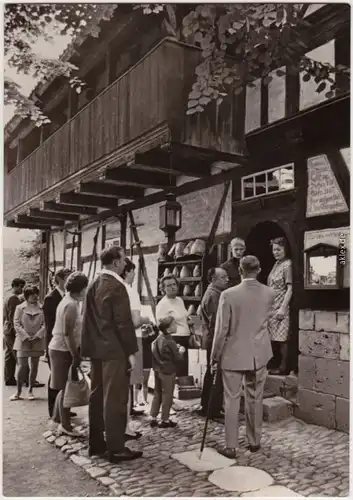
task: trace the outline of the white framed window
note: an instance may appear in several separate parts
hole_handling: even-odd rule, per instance
[[[271,169],[270,169],[243,177],[241,181],[242,183],[242,200],[263,196],[282,191],[286,191],[294,188],[294,164],[292,163]]]

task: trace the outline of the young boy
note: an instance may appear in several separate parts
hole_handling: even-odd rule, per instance
[[[157,427],[164,428],[175,427],[177,424],[169,419],[170,411],[172,405],[176,374],[176,362],[180,360],[185,350],[183,346],[178,346],[172,336],[176,331],[177,326],[173,317],[169,316],[160,319],[158,326],[160,332],[158,337],[152,344],[152,364],[154,372],[155,382],[154,395],[151,407],[151,427]],[[156,418],[159,412],[161,406],[161,421],[158,425]]]

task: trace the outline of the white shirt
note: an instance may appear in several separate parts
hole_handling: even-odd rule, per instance
[[[141,311],[141,303],[140,298],[138,292],[129,285],[126,283],[124,283],[126,287],[129,296],[130,304],[131,311]],[[141,337],[142,339],[142,334],[140,326],[139,328],[135,329],[136,335],[137,337]]]
[[[183,301],[181,297],[169,298],[165,295],[157,305],[156,310],[156,316],[157,320],[167,316],[171,316],[176,320],[177,332],[172,335],[181,336],[190,336],[190,330],[187,322],[187,318],[188,314]]]

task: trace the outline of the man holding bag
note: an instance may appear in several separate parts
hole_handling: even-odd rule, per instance
[[[127,409],[130,375],[130,371],[135,365],[135,354],[138,350],[136,335],[131,313],[129,297],[124,283],[120,275],[123,271],[125,266],[125,251],[116,245],[103,250],[100,257],[103,269],[101,273],[89,284],[84,307],[82,333],[82,356],[91,358],[91,393],[89,405],[89,455],[102,455],[107,451],[108,460],[115,463],[126,460],[131,460],[142,456],[142,452],[133,451],[125,446],[125,432],[127,417]]]

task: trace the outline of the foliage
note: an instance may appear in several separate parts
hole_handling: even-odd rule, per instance
[[[349,69],[343,66],[334,67],[329,64],[323,64],[306,57],[310,25],[304,17],[309,4],[257,4],[253,3],[233,4],[206,4],[198,5],[183,18],[180,39],[201,47],[201,61],[195,71],[195,81],[189,94],[187,115],[202,112],[207,105],[213,101],[219,105],[230,92],[241,93],[245,85],[254,86],[254,81],[261,77],[264,85],[268,85],[273,80],[273,70],[280,77],[286,73],[280,68],[286,66],[289,72],[293,74],[301,73],[304,81],[313,80],[317,85],[317,93],[325,91],[328,98],[332,97],[337,89],[335,76],[339,73],[349,74]],[[176,34],[180,32],[176,23],[178,6],[161,4],[143,4],[141,7],[146,14],[159,13],[163,10],[168,24]]]
[[[5,293],[9,292],[11,289],[11,282],[16,277],[24,279],[28,284],[39,285],[40,265],[40,233],[38,233],[34,239],[21,242],[20,246],[17,248],[3,248],[3,260],[4,264],[3,269],[3,285]]]
[[[23,3],[21,4],[5,4],[4,21],[4,51],[6,61],[9,67],[16,69],[18,73],[30,74],[41,82],[45,82],[56,76],[62,76],[68,79],[69,85],[79,94],[84,84],[75,74],[78,68],[63,59],[43,58],[34,51],[34,44],[41,38],[52,43],[56,35],[69,35],[76,39],[87,34],[98,38],[100,31],[99,24],[101,20],[109,20],[117,5],[113,4],[47,4]],[[41,110],[39,100],[28,98],[22,93],[18,84],[5,73],[4,82],[4,98],[5,104],[15,105],[16,113],[22,117],[29,116],[39,126],[50,121]]]

